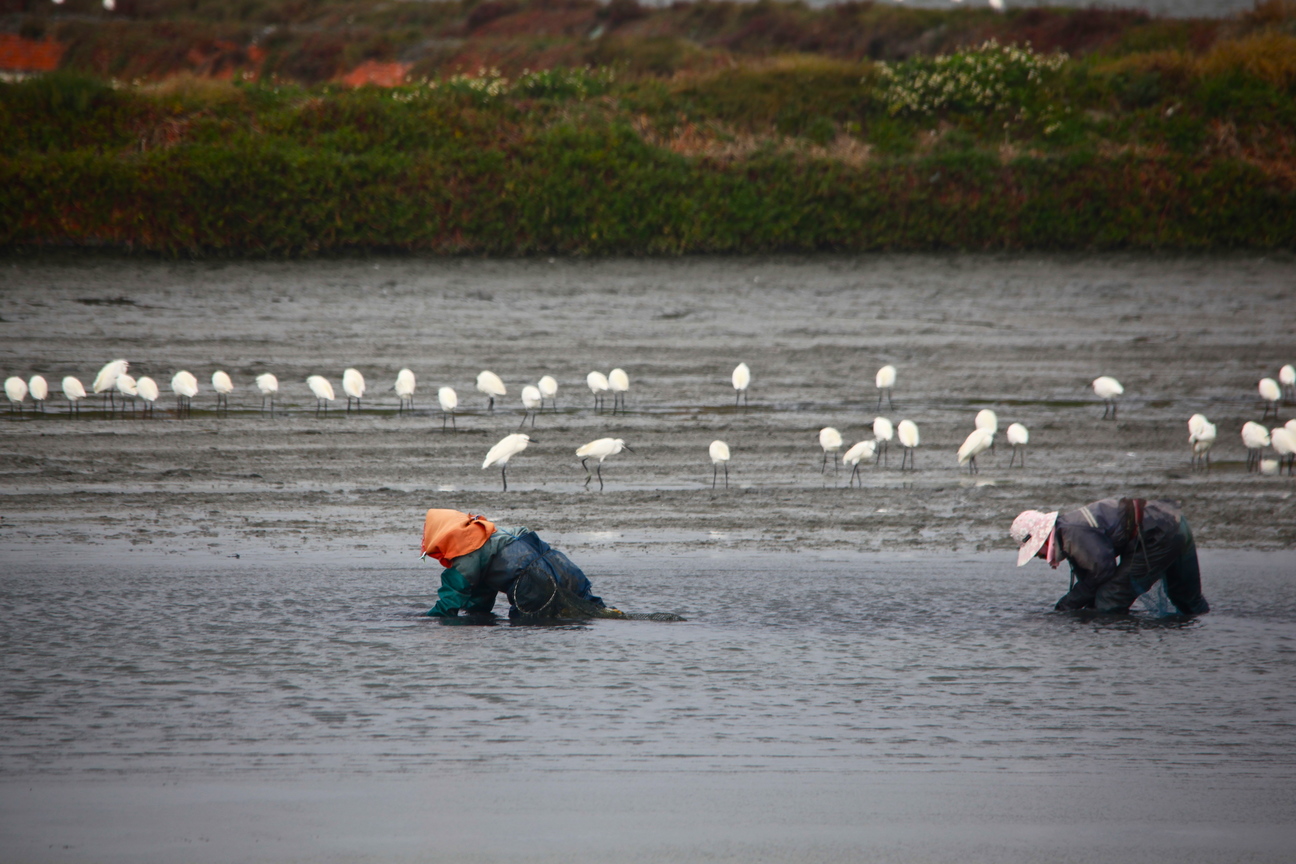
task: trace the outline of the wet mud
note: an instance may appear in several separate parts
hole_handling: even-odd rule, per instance
[[[701,544],[786,551],[799,549],[1008,551],[1007,524],[1024,507],[1063,508],[1118,494],[1181,499],[1202,546],[1280,548],[1296,544],[1291,479],[1247,474],[1239,427],[1263,413],[1255,382],[1296,357],[1296,266],[1290,258],[1022,257],[911,257],[549,261],[352,260],[302,263],[176,264],[105,259],[9,261],[0,298],[2,374],[44,374],[54,391],[44,413],[0,413],[1,542],[10,548],[113,543],[237,554],[242,547],[407,550],[417,543],[420,514],[428,506],[455,507],[568,536],[570,543],[672,550]],[[101,364],[120,356],[164,390],[153,418],[109,413],[92,395],[72,417],[56,383],[73,374],[88,386]],[[922,434],[914,471],[900,471],[901,449],[894,443],[883,465],[864,465],[853,489],[849,470],[824,466],[817,431],[831,424],[849,445],[867,437],[878,415],[916,421]],[[487,449],[522,421],[519,390],[546,373],[559,380],[558,405],[525,426],[536,442],[509,463],[506,494],[498,470],[480,468]],[[997,411],[1001,435],[974,475],[958,468],[955,453],[982,407]],[[620,366],[632,379],[625,412],[595,411],[585,374]],[[1190,470],[1185,420],[1200,410],[1220,428],[1210,473]],[[623,437],[635,450],[609,458],[588,488],[575,448],[603,436]],[[202,388],[189,417],[179,417],[167,384],[181,367],[195,373]],[[1126,387],[1114,422],[1088,385],[1098,375],[1115,375]],[[361,370],[369,387],[360,411],[345,412],[339,378],[347,366]],[[501,374],[509,390],[491,414],[473,382],[482,368]],[[1024,467],[1012,466],[1002,430],[1020,421],[1032,432]],[[402,366],[418,376],[414,411],[399,413],[391,385]],[[707,445],[719,437],[732,447],[728,489],[714,481]],[[252,378],[269,370],[282,382],[277,411],[264,413]],[[339,397],[323,415],[303,382],[311,373],[329,377]],[[237,384],[228,413],[216,413],[210,374],[227,370]],[[873,374],[886,362],[899,368],[893,403],[879,406]],[[462,405],[449,432],[434,400],[437,387],[454,386]],[[740,360],[753,369],[747,404],[736,407],[729,373]]]

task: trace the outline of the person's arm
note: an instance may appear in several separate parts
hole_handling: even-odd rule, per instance
[[[1116,554],[1110,540],[1103,531],[1087,528],[1061,532],[1059,538],[1063,551],[1070,563],[1075,582],[1070,591],[1056,602],[1055,609],[1061,611],[1089,608],[1093,606],[1098,589],[1116,575]]]
[[[454,567],[442,570],[441,583],[437,593],[438,599],[436,604],[427,614],[433,617],[456,617],[460,609],[469,607],[472,603],[471,584],[468,578]]]

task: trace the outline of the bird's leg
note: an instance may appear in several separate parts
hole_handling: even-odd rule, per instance
[[[834,472],[835,474],[839,473],[840,466],[838,453],[835,451],[833,452],[834,466]]]
[[[450,414],[451,426],[453,431],[457,431],[457,425],[454,412],[452,411]]]
[[[714,491],[718,477],[719,468],[718,464],[713,462],[713,484],[712,489]]]
[[[448,415],[444,410],[442,413],[443,419],[443,432],[446,431],[446,427]]]
[[[726,490],[729,486],[728,475],[727,461],[724,465],[724,470],[726,481]]]
[[[523,418],[522,418],[521,422],[517,428],[520,429],[524,427],[526,423],[528,412],[527,410],[524,410]]]
[[[821,475],[826,471],[826,463],[828,456],[828,450],[824,450],[823,459],[821,463]]]
[[[601,477],[601,460],[596,467],[597,475],[600,482],[600,491],[603,491],[604,487],[604,482]]]
[[[506,464],[502,466],[502,471],[503,491],[507,493]]]
[[[879,391],[879,396],[877,404],[877,409],[880,410],[884,395],[885,391],[881,389]]]
[[[888,404],[889,409],[893,410],[894,408],[891,393],[891,388],[887,388],[886,392]]]
[[[588,471],[587,462],[588,457],[581,459],[581,464],[583,469],[587,471],[587,476],[584,485],[587,489],[592,479],[592,474]]]
[[[858,475],[859,469],[859,463],[857,462],[848,481],[848,487],[853,485],[855,480]],[[861,483],[862,486],[862,480]]]

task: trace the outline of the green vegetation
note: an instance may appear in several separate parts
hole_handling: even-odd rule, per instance
[[[167,254],[296,255],[364,249],[462,254],[607,254],[902,249],[1195,249],[1296,247],[1296,7],[1275,1],[1227,21],[1164,21],[1133,13],[1062,10],[936,11],[864,3],[814,11],[798,4],[701,2],[652,12],[625,0],[603,6],[508,3],[245,3],[236,22],[218,16],[230,3],[140,3],[134,19],[111,22],[121,36],[168,26],[180,41],[219,28],[233,66],[224,80],[183,68],[125,83],[112,70],[114,54],[72,42],[65,71],[0,87],[0,247],[101,246]],[[301,41],[333,33],[328,22],[371,34],[341,47],[332,77],[357,62],[398,56],[415,40],[432,54],[407,55],[410,84],[353,88],[287,69],[308,69]],[[232,32],[275,16],[289,37],[278,48]],[[81,23],[49,20],[27,32],[58,35]],[[455,27],[461,40],[449,48],[435,41]],[[556,17],[575,35],[559,38]],[[1033,46],[1013,34],[1040,34]]]

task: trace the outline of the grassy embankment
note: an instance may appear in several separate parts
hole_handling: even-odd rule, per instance
[[[140,10],[139,19],[89,31],[76,21],[32,24],[68,42],[67,73],[1,86],[0,185],[0,246],[16,249],[58,245],[106,246],[170,254],[298,254],[355,249],[514,254],[550,252],[600,254],[898,249],[1296,248],[1296,13],[1279,3],[1224,22],[1162,21],[1128,13],[935,11],[861,5],[817,12],[797,5],[707,3],[649,13],[630,4],[483,4],[321,4],[331,15],[373,16],[351,55],[311,68],[305,46],[320,30],[303,26],[275,44],[239,40],[248,21],[160,20],[165,2]],[[173,75],[184,52],[145,49],[164,23],[177,45],[210,31],[235,48],[230,80]],[[321,83],[360,61],[409,57],[416,83],[388,90]],[[502,62],[501,73],[453,71],[484,60]],[[391,22],[397,14],[443,15],[441,23]],[[1070,52],[984,46],[1025,41]],[[140,74],[129,86],[104,80],[113,71]],[[547,16],[564,20],[556,37],[537,23]],[[432,57],[409,54],[405,44],[432,45]]]

